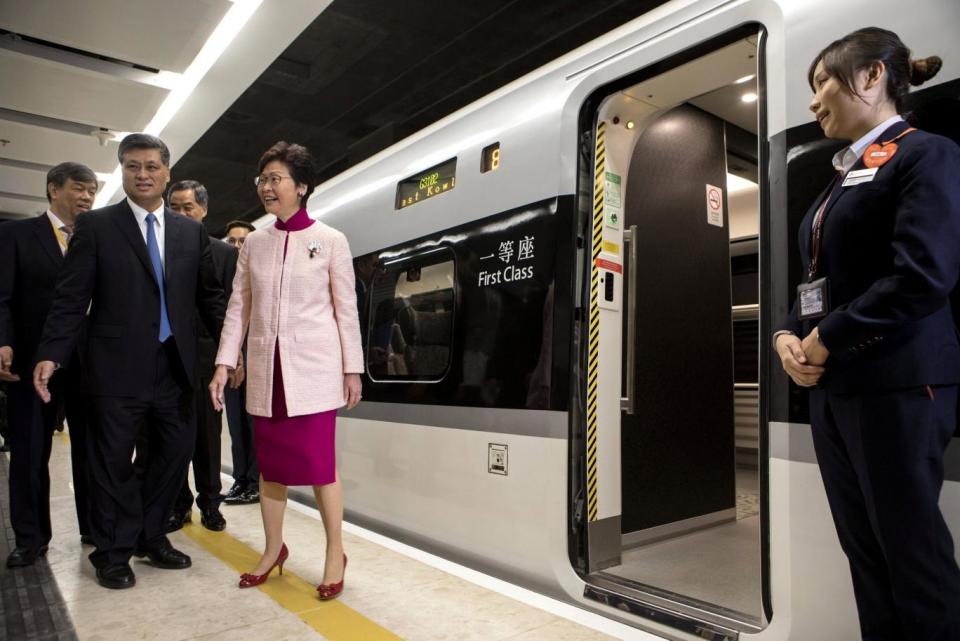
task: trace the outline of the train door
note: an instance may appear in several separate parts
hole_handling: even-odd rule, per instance
[[[750,27],[680,57],[672,67],[662,64],[614,86],[593,102],[591,172],[593,179],[588,344],[585,350],[586,436],[587,595],[714,638],[733,638],[741,631],[757,631],[763,627],[759,435],[758,280],[760,144],[760,32]]]

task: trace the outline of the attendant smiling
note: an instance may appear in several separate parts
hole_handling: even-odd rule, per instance
[[[799,230],[801,258],[806,280],[798,289],[798,300],[775,342],[785,370],[798,385],[811,387],[810,410],[814,446],[840,542],[850,564],[862,635],[865,640],[960,641],[960,578],[951,535],[937,503],[944,478],[944,454],[955,428],[960,362],[960,347],[949,301],[960,271],[960,149],[949,139],[912,129],[898,114],[910,84],[919,85],[940,69],[940,58],[914,59],[896,34],[879,28],[864,28],[828,45],[812,62],[808,78],[814,94],[810,107],[828,138],[855,141],[833,158],[838,174],[805,215]]]
[[[323,581],[317,589],[321,600],[336,597],[342,590],[347,559],[342,548],[342,490],[335,463],[335,427],[337,407],[353,408],[360,400],[363,363],[352,257],[344,234],[310,218],[304,207],[315,186],[315,164],[308,150],[300,145],[278,142],[260,158],[256,188],[267,212],[277,216],[275,224],[249,234],[241,250],[210,391],[215,408],[220,409],[229,369],[234,368],[247,333],[247,409],[254,418],[254,442],[260,473],[260,503],[267,546],[257,566],[241,576],[240,588],[263,584],[273,567],[281,567],[289,555],[281,535],[288,485],[312,485],[326,532],[326,557]]]

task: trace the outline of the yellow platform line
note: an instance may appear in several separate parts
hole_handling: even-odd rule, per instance
[[[331,641],[403,641],[399,637],[349,607],[339,600],[319,601],[315,586],[286,569],[281,577],[275,570],[270,579],[257,588],[270,597],[282,607],[296,615],[309,626]],[[182,530],[185,534],[209,553],[240,574],[255,567],[260,557],[256,551],[224,532],[212,532],[198,526],[187,524]]]

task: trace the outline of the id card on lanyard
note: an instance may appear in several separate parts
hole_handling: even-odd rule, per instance
[[[827,277],[816,278],[820,257],[824,224],[827,208],[840,182],[841,175],[837,173],[826,196],[817,211],[814,217],[811,239],[811,258],[807,276],[807,282],[800,284],[797,288],[798,316],[799,320],[810,320],[824,317],[829,311],[829,281]]]

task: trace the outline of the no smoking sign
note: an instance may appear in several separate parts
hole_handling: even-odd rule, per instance
[[[707,184],[706,189],[707,217],[708,224],[720,227],[723,227],[723,208],[722,189],[713,185]]]

